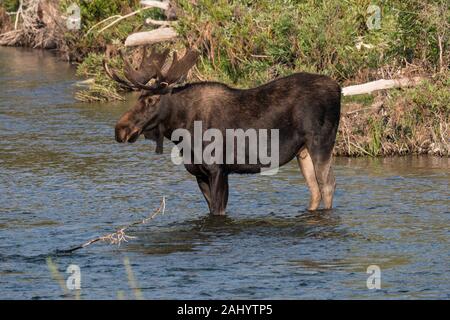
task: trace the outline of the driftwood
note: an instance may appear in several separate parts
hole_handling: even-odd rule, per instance
[[[419,84],[423,79],[422,77],[414,77],[412,78],[406,78],[386,80],[384,79],[370,82],[363,84],[350,86],[342,88],[342,94],[345,96],[349,96],[362,94],[366,94],[370,93],[374,91],[393,88],[402,87],[414,86]]]
[[[148,17],[145,21],[145,25],[149,25],[164,26],[169,26],[173,24],[175,22],[169,21],[160,20],[156,20],[149,18]]]
[[[144,0],[140,1],[140,4],[145,7],[150,7],[159,8],[165,11],[169,9],[170,5],[169,1],[159,1],[147,0]]]
[[[125,46],[133,46],[148,45],[165,41],[169,41],[175,39],[178,35],[176,31],[169,26],[174,22],[172,21],[164,21],[156,20],[148,18],[145,22],[146,25],[152,25],[161,26],[161,28],[155,30],[135,33],[128,36],[125,42]],[[158,8],[163,10],[168,20],[176,19],[176,15],[175,11],[173,7],[168,0],[162,1],[144,0],[139,3],[146,9],[149,8]]]
[[[152,8],[152,7],[149,6],[135,11],[126,15],[118,17],[118,18],[100,30],[99,31],[98,33],[100,33],[107,29],[116,24],[122,20],[135,15],[145,10]],[[167,21],[163,21],[151,20],[155,22],[154,24],[156,24],[159,22],[161,25],[169,23]]]
[[[147,45],[175,39],[178,35],[176,31],[170,27],[165,28],[161,28],[150,31],[140,32],[132,34],[127,38],[125,42],[125,46],[132,46]]]

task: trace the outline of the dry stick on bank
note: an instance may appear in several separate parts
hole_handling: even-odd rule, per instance
[[[394,79],[387,80],[383,79],[362,84],[350,86],[342,88],[342,94],[345,96],[364,94],[370,93],[374,91],[393,88],[413,86],[418,85],[425,78],[419,77],[412,78],[408,78]]]
[[[165,11],[166,11],[169,9],[170,5],[169,1],[161,1],[147,0],[143,0],[139,2],[141,3],[140,4],[146,7],[154,7],[159,8]]]
[[[157,215],[165,213],[165,209],[166,205],[165,197],[164,196],[159,207],[159,208],[146,218],[142,220],[136,221],[127,225],[127,226],[123,227],[112,233],[107,234],[90,240],[80,245],[67,250],[58,251],[58,253],[70,253],[75,251],[86,247],[94,243],[103,241],[111,244],[115,244],[119,245],[123,242],[128,242],[129,239],[133,239],[137,237],[128,236],[125,231],[132,227],[139,226],[137,225],[145,224],[154,219]]]
[[[17,10],[15,19],[14,30],[17,30],[18,25],[20,16],[22,14],[23,8],[22,10],[23,6],[23,0],[20,0],[20,4],[18,10]]]
[[[134,46],[147,45],[157,43],[164,41],[169,41],[174,39],[178,37],[177,32],[173,28],[169,27],[170,28],[161,28],[150,31],[147,31],[135,33],[128,36],[125,42],[125,46],[129,47]]]
[[[102,33],[102,32],[118,23],[123,20],[130,17],[135,15],[145,10],[153,8],[151,7],[147,7],[135,11],[123,16],[118,17],[117,19],[110,23],[106,26],[102,28],[102,29],[98,31],[98,34]]]
[[[141,5],[145,7],[135,11],[123,16],[119,15],[112,16],[105,19],[96,24],[90,29],[87,31],[86,35],[90,33],[94,28],[114,18],[115,20],[97,32],[100,33],[118,23],[123,20],[127,18],[135,15],[145,10],[153,8],[159,8],[165,11],[169,10],[170,6],[168,1],[163,2],[159,1],[141,1]],[[163,21],[155,20],[148,18],[145,23],[149,25],[167,26],[172,23],[169,21]]]
[[[100,25],[107,22],[108,21],[112,19],[116,19],[122,17],[121,15],[113,15],[99,22],[94,25],[86,32],[85,37],[91,33],[92,31],[93,30]]]
[[[149,18],[145,20],[145,24],[150,25],[157,25],[161,26],[161,28],[149,31],[140,32],[132,34],[128,36],[125,42],[125,46],[133,46],[148,45],[165,41],[169,41],[174,39],[178,37],[178,33],[169,25],[175,23],[171,21],[162,21],[154,20]],[[166,12],[166,16],[170,19],[172,15],[170,11],[171,7],[169,1],[141,1],[140,3],[146,8],[153,7],[160,8]]]
[[[147,25],[152,25],[157,26],[168,27],[176,22],[172,21],[158,20],[156,20],[149,18],[147,18],[144,24]]]

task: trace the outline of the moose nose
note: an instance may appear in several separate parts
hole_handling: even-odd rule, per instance
[[[141,132],[140,128],[125,126],[116,126],[115,131],[115,137],[116,141],[120,143],[127,142],[131,143],[135,142],[138,138]]]
[[[126,142],[126,140],[128,133],[126,128],[120,127],[116,127],[115,130],[115,138],[117,142],[121,143]]]

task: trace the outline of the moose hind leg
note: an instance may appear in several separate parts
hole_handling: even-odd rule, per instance
[[[322,197],[324,204],[325,209],[332,209],[333,197],[334,193],[336,184],[334,175],[333,171],[331,167],[332,159],[331,152],[329,155],[325,156],[322,155],[312,156],[313,161],[316,175],[318,184],[321,191]]]
[[[324,198],[324,204],[326,209],[331,209],[332,207],[334,194],[336,187],[336,182],[334,174],[333,169],[330,164],[329,172],[328,175],[325,189],[324,190],[325,195]]]
[[[308,210],[314,211],[319,207],[321,199],[321,193],[316,177],[316,175],[312,159],[307,149],[303,147],[297,155],[297,159],[299,164],[299,166],[308,186],[311,194],[310,199]]]

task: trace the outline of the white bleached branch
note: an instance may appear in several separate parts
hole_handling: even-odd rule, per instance
[[[140,4],[145,7],[152,7],[159,8],[163,10],[168,10],[169,8],[169,2],[167,1],[161,2],[161,1],[143,0],[139,2],[141,3]]]
[[[342,88],[342,94],[345,96],[349,96],[363,94],[371,93],[374,91],[393,88],[415,86],[419,84],[423,79],[422,77],[415,77],[411,78],[392,79],[388,80],[383,79],[366,83],[365,84],[355,85],[350,86]]]
[[[145,224],[154,219],[157,215],[165,213],[165,209],[166,205],[165,197],[164,196],[159,207],[159,208],[147,217],[141,220],[131,223],[126,226],[119,229],[112,233],[107,234],[90,240],[80,245],[67,250],[62,250],[58,252],[63,253],[70,253],[77,250],[84,248],[94,243],[99,242],[106,242],[110,244],[115,244],[119,245],[123,242],[128,242],[128,240],[137,238],[128,235],[124,232],[130,228],[138,225]]]
[[[176,31],[173,28],[169,27],[167,28],[161,28],[149,31],[135,33],[128,36],[125,42],[125,46],[132,46],[147,45],[175,39],[178,35]]]

